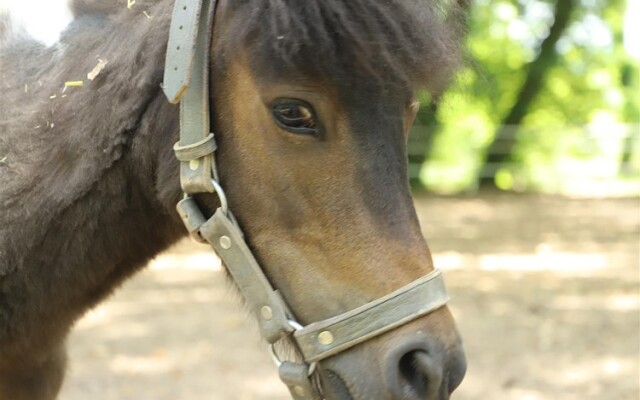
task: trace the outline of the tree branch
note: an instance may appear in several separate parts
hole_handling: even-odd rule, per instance
[[[535,59],[526,66],[526,78],[513,105],[502,121],[494,138],[487,151],[483,171],[489,171],[489,174],[483,173],[480,179],[481,186],[493,186],[495,174],[501,165],[511,160],[513,150],[517,142],[518,129],[536,97],[542,89],[546,75],[551,67],[557,63],[559,57],[555,49],[556,45],[569,25],[572,12],[576,4],[576,0],[556,0],[554,12],[554,21],[550,27],[548,36],[541,43],[539,52]]]

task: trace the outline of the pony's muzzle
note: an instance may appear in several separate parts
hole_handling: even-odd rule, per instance
[[[448,400],[453,392],[463,380],[466,370],[466,362],[462,345],[455,330],[443,336],[441,332],[429,331],[424,328],[426,322],[418,320],[340,354],[320,362],[322,385],[326,400]],[[447,311],[442,310],[441,314],[449,315]]]

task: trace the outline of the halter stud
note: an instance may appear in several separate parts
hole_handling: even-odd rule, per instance
[[[300,386],[297,385],[293,387],[295,394],[301,397],[305,397],[306,395],[305,389]]]
[[[220,245],[223,249],[227,250],[231,248],[232,244],[231,239],[227,236],[221,236],[219,240]]]
[[[271,320],[273,317],[273,312],[270,306],[263,306],[261,309],[261,317],[265,320]]]
[[[323,345],[329,345],[333,343],[334,342],[334,338],[333,334],[329,331],[324,331],[318,334],[318,342]]]

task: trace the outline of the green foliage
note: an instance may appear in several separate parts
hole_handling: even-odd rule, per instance
[[[510,127],[508,132],[517,135],[517,145],[510,155],[511,163],[504,165],[483,167],[484,151],[492,141],[503,119],[515,102],[527,74],[527,66],[536,56],[553,20],[554,1],[548,0],[476,0],[472,8],[467,42],[468,62],[458,75],[453,86],[441,100],[436,118],[440,126],[433,141],[429,159],[419,175],[427,188],[444,193],[474,189],[478,174],[495,173],[497,186],[503,189],[559,191],[565,183],[590,171],[591,179],[613,179],[619,176],[621,160],[626,160],[626,174],[635,180],[640,176],[638,140],[625,140],[626,135],[639,135],[640,115],[639,60],[632,57],[623,47],[626,2],[622,0],[580,0],[571,16],[571,22],[556,46],[557,62],[545,71],[544,83],[520,126]],[[422,114],[417,121],[423,121],[427,118]]]

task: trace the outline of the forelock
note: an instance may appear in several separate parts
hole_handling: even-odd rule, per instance
[[[296,68],[330,77],[341,71],[350,70],[383,82],[395,82],[414,88],[425,88],[434,93],[441,91],[446,85],[459,63],[463,13],[456,2],[443,0],[235,0],[230,2],[233,19],[230,32],[222,43],[227,51],[235,51],[242,46],[255,55],[262,57],[263,62],[287,64]]]

